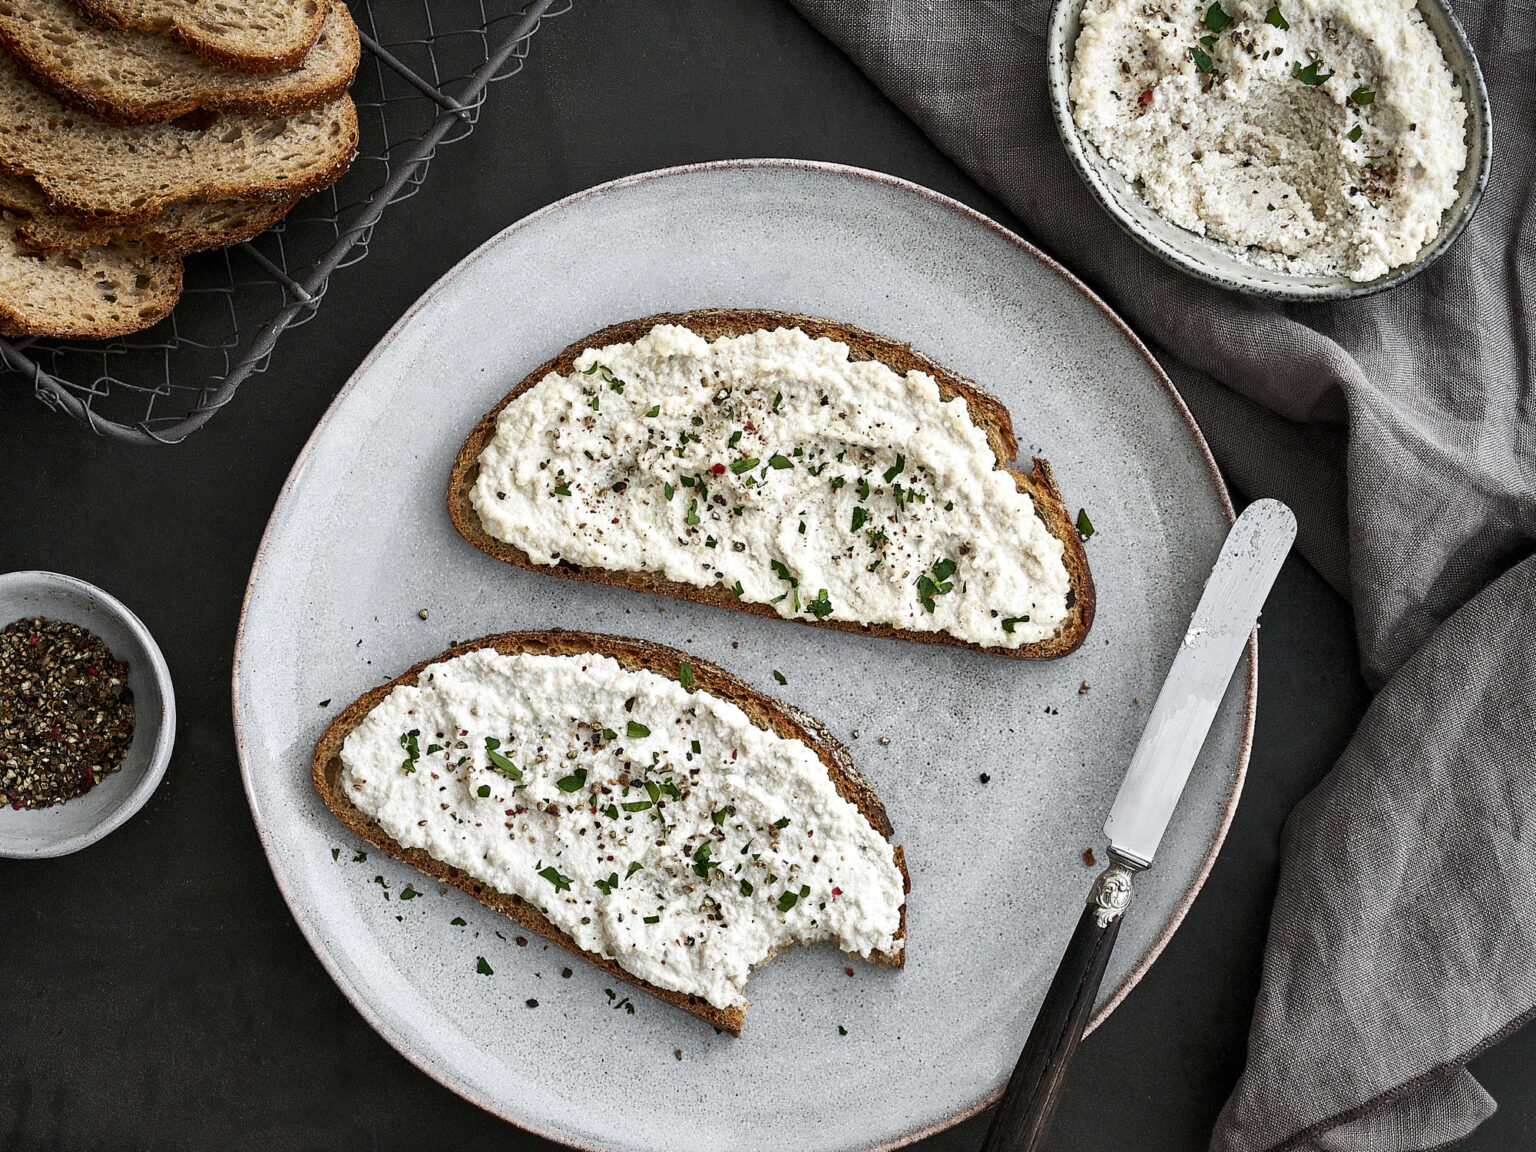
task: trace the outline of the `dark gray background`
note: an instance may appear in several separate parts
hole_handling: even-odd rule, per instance
[[[39,406],[19,377],[0,378],[0,569],[57,569],[97,583],[127,602],[156,634],[174,673],[181,716],[176,753],[165,781],[142,813],[105,841],[64,860],[0,863],[0,1146],[7,1148],[530,1149],[551,1147],[478,1111],[419,1073],[372,1031],[343,999],[303,941],[275,887],[250,821],[237,769],[229,707],[230,656],[244,583],[272,501],[306,436],[346,377],[405,308],[471,248],[530,211],[597,181],[667,165],[726,157],[783,156],[834,160],[894,173],[939,190],[1017,227],[782,0],[577,0],[577,8],[540,31],[525,73],[494,90],[476,134],[438,157],[422,194],[386,213],[367,261],[337,275],[318,319],[284,338],[267,374],[248,380],[234,403],[186,445],[154,451],[110,445]],[[1199,1150],[1242,1064],[1285,813],[1332,764],[1368,699],[1358,672],[1349,610],[1303,562],[1290,562],[1263,617],[1258,731],[1246,791],[1226,846],[1193,910],[1160,961],[1105,1026],[1084,1043],[1052,1140],[1057,1149]],[[1529,1146],[1536,1129],[1536,1031],[1528,1029],[1472,1066],[1503,1108],[1465,1147],[1483,1152]],[[984,1116],[917,1146],[927,1152],[975,1149],[985,1129]]]

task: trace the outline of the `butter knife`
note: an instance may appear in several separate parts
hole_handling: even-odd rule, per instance
[[[1265,600],[1294,541],[1297,523],[1290,509],[1276,500],[1257,500],[1234,523],[1219,554],[1128,769],[1104,828],[1109,844],[1109,865],[1098,877],[998,1107],[982,1152],[1034,1152],[1042,1147],[1072,1059],[1091,1014],[1119,927],[1132,895],[1132,876],[1150,866]]]

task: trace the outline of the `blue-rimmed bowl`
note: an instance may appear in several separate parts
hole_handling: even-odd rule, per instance
[[[49,808],[19,810],[0,806],[0,857],[35,858],[58,856],[78,851],[120,827],[144,805],[163,778],[174,744],[176,717],[173,686],[164,657],[149,631],[131,610],[103,590],[71,576],[43,571],[21,571],[0,575],[0,628],[18,619],[44,618],[69,622],[96,634],[117,659],[128,663],[128,685],[133,697],[136,727],[123,765],[81,796]]]
[[[1438,234],[1414,260],[1373,281],[1357,282],[1339,275],[1303,275],[1263,267],[1244,260],[1239,248],[1189,231],[1164,218],[1121,173],[1116,172],[1078,128],[1073,116],[1069,87],[1084,0],[1057,0],[1051,14],[1047,36],[1047,80],[1055,119],[1068,155],[1091,192],[1111,217],[1141,245],[1181,271],[1221,288],[1270,299],[1312,302],[1357,298],[1381,292],[1410,280],[1441,257],[1458,238],[1470,220],[1488,182],[1492,149],[1491,108],[1483,76],[1463,29],[1443,0],[1418,0],[1419,11],[1438,42],[1466,105],[1467,163],[1458,180],[1456,199],[1444,213]]]

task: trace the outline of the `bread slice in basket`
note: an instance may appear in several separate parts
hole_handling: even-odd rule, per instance
[[[356,111],[348,96],[319,108],[280,117],[223,116],[201,113],[177,123],[124,128],[106,124],[85,113],[66,107],[28,81],[9,57],[0,53],[0,172],[28,177],[42,190],[51,208],[100,225],[150,220],[170,206],[196,200],[237,199],[282,203],[330,185],[344,173],[355,155],[358,133]]]
[[[735,1035],[744,1021],[746,970],[797,942],[832,939],[877,963],[899,967],[905,960],[907,871],[884,808],[838,741],[813,718],[768,697],[707,661],[647,641],[559,630],[499,634],[460,644],[369,692],[342,711],[321,736],[312,759],[312,783],[324,803],[348,828],[378,848],[471,896],[614,975]]]
[[[846,631],[957,645],[1026,659],[1060,657],[1080,646],[1092,623],[1096,595],[1085,554],[1047,462],[1036,458],[1028,472],[1010,467],[1018,445],[1004,404],[903,343],[834,321],[772,311],[712,309],[650,316],[614,325],[577,342],[528,375],[471,430],[452,467],[447,502],[454,526],[475,548],[530,571],[659,594]]]
[[[114,245],[145,249],[159,256],[182,255],[238,243],[251,238],[282,220],[293,206],[287,202],[195,199],[171,205],[152,219],[138,223],[95,225],[49,209],[43,191],[27,177],[0,174],[0,208],[9,209],[14,218],[16,237],[23,247],[42,256],[56,253],[77,254],[90,248]]]
[[[83,17],[68,0],[0,0],[0,43],[28,78],[64,103],[112,123],[125,125],[167,122],[200,109],[228,114],[274,116],[327,105],[347,93],[360,58],[360,40],[346,4],[332,5],[314,46],[295,70],[268,76],[245,75],[207,62],[160,34],[107,27]]]
[[[222,67],[241,72],[265,74],[283,72],[299,67],[319,35],[332,0],[117,0],[72,0],[81,10],[94,19],[116,27],[164,35],[186,49]]]
[[[71,339],[101,339],[123,335],[152,326],[170,312],[181,295],[183,271],[180,259],[156,256],[144,247],[122,244],[96,247],[76,255],[39,256],[26,250],[17,239],[15,219],[0,211],[0,337],[38,336]]]

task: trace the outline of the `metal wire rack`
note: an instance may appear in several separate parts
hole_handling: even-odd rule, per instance
[[[473,130],[490,85],[520,72],[540,23],[570,10],[572,0],[410,0],[351,0],[365,52],[352,90],[360,125],[359,155],[347,174],[331,189],[302,201],[281,223],[248,243],[187,258],[183,298],[169,317],[144,332],[109,342],[86,344],[34,339],[0,341],[0,369],[26,373],[40,402],[75,418],[98,434],[137,444],[176,444],[212,419],[248,377],[266,370],[272,350],[284,331],[314,318],[333,272],[366,258],[373,228],[386,208],[417,193],[438,147],[464,139]]]

